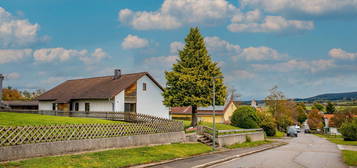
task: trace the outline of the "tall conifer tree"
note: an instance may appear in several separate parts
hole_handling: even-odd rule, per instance
[[[192,106],[192,119],[191,126],[197,126],[197,107],[206,107],[212,105],[213,85],[213,77],[218,77],[223,76],[221,71],[216,62],[213,62],[205,46],[204,38],[200,33],[199,29],[197,28],[191,28],[189,33],[185,39],[185,45],[183,49],[179,51],[179,58],[176,64],[173,65],[172,71],[165,72],[165,75],[167,82],[166,88],[163,94],[164,98],[164,104],[170,107],[175,107]],[[226,97],[226,88],[224,85],[222,78],[215,78],[216,97],[215,95],[216,105],[223,105]]]

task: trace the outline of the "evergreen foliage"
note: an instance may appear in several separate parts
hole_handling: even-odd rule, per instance
[[[240,106],[233,114],[231,118],[231,123],[232,125],[237,127],[249,129],[252,128],[257,128],[259,127],[258,123],[260,119],[259,118],[258,116],[255,108],[248,106]]]
[[[191,126],[197,126],[197,107],[204,107],[211,106],[212,104],[213,77],[219,77],[223,75],[216,62],[213,62],[205,46],[204,38],[200,33],[199,29],[197,28],[191,28],[189,33],[185,39],[185,45],[183,49],[179,51],[179,58],[175,64],[173,64],[172,71],[165,72],[165,77],[167,81],[166,89],[163,94],[164,98],[164,103],[166,106],[173,107],[192,106],[192,121]],[[226,94],[226,88],[224,85],[222,78],[216,78],[215,81],[216,105],[224,105],[227,92]]]
[[[326,113],[329,114],[334,114],[336,111],[336,109],[334,105],[330,102],[329,101],[326,107]]]

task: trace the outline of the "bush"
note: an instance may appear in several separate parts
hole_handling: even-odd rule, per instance
[[[259,121],[255,108],[248,106],[241,106],[234,112],[231,118],[231,123],[233,126],[237,126],[237,127],[249,129],[252,128],[257,128],[259,127],[257,122]]]
[[[342,124],[340,130],[339,130],[343,136],[344,138],[344,140],[353,141],[357,141],[357,119],[355,119],[351,122],[346,122]]]
[[[263,111],[259,111],[258,110],[257,115],[259,119],[258,125],[264,130],[267,136],[275,136],[276,132],[276,125],[275,120],[271,114],[271,113]]]
[[[265,132],[267,136],[275,136],[276,132],[276,124],[272,122],[266,122],[268,123],[263,123],[261,126]]]

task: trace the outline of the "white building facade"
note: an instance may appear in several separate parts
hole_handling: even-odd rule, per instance
[[[143,73],[140,75],[129,85],[124,89],[114,95],[103,98],[103,96],[96,97],[85,99],[87,98],[78,98],[73,94],[73,98],[69,98],[68,102],[61,102],[56,99],[54,100],[46,100],[56,96],[53,95],[58,88],[54,88],[51,96],[51,90],[47,92],[39,97],[39,110],[52,110],[71,111],[104,112],[134,112],[140,114],[144,114],[158,117],[163,118],[170,119],[169,108],[163,104],[163,88],[147,73]],[[106,89],[111,89],[115,90],[115,84],[111,84],[109,88],[103,87],[104,88],[99,87],[97,88],[103,90],[104,93]],[[84,92],[89,98],[90,94],[87,92],[95,92],[93,91],[88,91],[90,89],[81,89],[86,91]],[[118,87],[122,87],[122,86],[125,81],[118,81]],[[106,83],[113,82],[106,79],[100,79],[104,81],[99,83]],[[62,95],[56,93],[57,97],[61,97]],[[120,78],[116,80],[125,80],[124,76],[123,79]],[[75,80],[68,82],[71,83],[75,83]],[[70,93],[64,93],[66,96]],[[87,82],[91,82],[89,78]],[[84,82],[78,80],[78,82]],[[78,87],[82,87],[79,84]]]

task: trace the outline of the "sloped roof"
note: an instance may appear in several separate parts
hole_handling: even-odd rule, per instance
[[[36,100],[55,100],[56,103],[67,103],[71,100],[90,99],[107,99],[112,98],[136,82],[137,80],[146,75],[161,89],[163,90],[160,84],[156,81],[154,79],[149,73],[145,72],[139,72],[141,73],[126,74],[122,74],[119,79],[113,79],[113,76],[108,76],[89,78],[70,80],[68,80],[39,96]]]
[[[188,107],[172,107],[171,109],[171,113],[174,114],[192,114],[192,107],[190,106],[186,106]],[[227,110],[225,109],[231,104],[229,103],[233,103],[233,102],[232,98],[228,98],[232,96],[228,96],[224,105],[222,106],[215,106],[215,111],[218,115],[221,114],[225,114],[223,113]],[[208,115],[212,114],[213,110],[213,107],[211,106],[207,106],[209,107],[198,107],[197,110],[197,114],[200,115]]]

